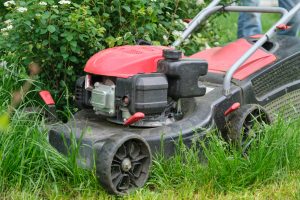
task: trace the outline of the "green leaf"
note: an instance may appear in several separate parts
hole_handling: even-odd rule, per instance
[[[71,41],[70,43],[71,47],[77,47],[77,41]]]
[[[129,13],[131,12],[131,10],[129,6],[125,6],[125,5],[121,7]]]
[[[43,46],[47,46],[49,44],[48,40],[43,40],[42,44]]]
[[[114,46],[116,42],[116,38],[115,38],[111,36],[110,36],[106,38],[105,41],[108,45],[109,47],[113,47]]]
[[[70,55],[66,53],[62,53],[64,54],[61,54],[64,60],[67,60],[69,56]]]
[[[71,40],[72,42],[73,36],[71,33],[67,33],[66,40],[70,42]]]
[[[47,28],[47,29],[50,33],[54,33],[56,30],[55,26],[51,25],[50,24]]]
[[[85,34],[81,34],[80,33],[79,38],[81,41],[86,41],[88,38],[89,37]]]
[[[68,59],[71,61],[75,63],[78,63],[78,59],[74,56],[72,56]]]
[[[67,52],[67,50],[65,46],[61,46],[63,47],[60,47],[60,51],[62,54]]]
[[[42,29],[41,28],[40,33],[43,34],[47,33],[48,30],[46,29]]]
[[[107,13],[103,13],[102,15],[104,16],[102,17],[109,18],[110,15]]]
[[[29,26],[31,26],[31,22],[30,21],[26,21],[23,23]]]

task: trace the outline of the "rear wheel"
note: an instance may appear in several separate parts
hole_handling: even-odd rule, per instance
[[[152,160],[149,146],[145,140],[139,136],[134,134],[124,135],[110,138],[104,145],[101,150],[97,160],[97,173],[99,177],[99,181],[108,192],[115,194],[125,194],[143,186],[147,181]]]
[[[260,133],[263,124],[270,124],[271,121],[267,113],[261,106],[254,104],[249,104],[243,106],[239,109],[228,116],[227,122],[228,134],[227,134],[229,142],[243,149],[243,153],[247,152],[250,146]]]

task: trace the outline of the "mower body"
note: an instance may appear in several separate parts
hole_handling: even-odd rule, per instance
[[[261,36],[257,35],[247,38],[242,38],[223,47],[218,47],[202,51],[189,57],[182,56],[180,52],[172,50],[168,47],[146,46],[128,46],[112,48],[95,54],[87,63],[85,70],[87,76],[79,78],[76,85],[76,99],[78,104],[82,109],[66,124],[61,123],[51,127],[49,134],[49,141],[60,152],[68,154],[74,138],[79,144],[80,165],[87,168],[93,168],[94,164],[99,165],[108,161],[98,156],[104,149],[114,149],[115,141],[128,136],[134,135],[143,140],[150,147],[152,155],[162,151],[166,155],[172,155],[175,150],[175,144],[180,136],[186,145],[191,145],[193,140],[203,138],[210,129],[217,128],[226,139],[229,130],[227,124],[235,110],[230,110],[235,103],[239,103],[242,107],[246,105],[258,105],[271,122],[279,113],[288,118],[298,116],[300,108],[300,39],[287,36],[277,36],[267,42],[261,47],[235,72],[232,81],[231,96],[224,96],[222,86],[225,74],[233,63],[251,47]],[[123,192],[122,187],[114,186],[104,180],[101,182],[113,193]],[[145,114],[140,118],[133,117],[137,113]],[[107,179],[106,174],[102,174],[100,167],[99,174]],[[132,121],[126,124],[126,122],[130,117]]]

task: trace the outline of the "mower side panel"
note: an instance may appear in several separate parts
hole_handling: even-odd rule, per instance
[[[241,83],[245,95],[244,98],[246,103],[254,103],[262,105],[267,111],[274,120],[277,114],[281,114],[285,118],[292,118],[294,119],[298,117],[300,113],[300,51],[266,68],[255,75],[249,80]]]

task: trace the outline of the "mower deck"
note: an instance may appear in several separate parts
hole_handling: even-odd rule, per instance
[[[93,148],[99,149],[110,138],[115,135],[133,134],[132,133],[139,135],[147,141],[151,149],[151,153],[159,152],[162,143],[161,139],[163,138],[164,152],[167,155],[171,155],[174,151],[174,141],[176,141],[180,136],[187,145],[191,144],[193,137],[203,137],[206,133],[207,130],[212,128],[214,124],[214,118],[218,118],[219,114],[224,115],[224,110],[219,110],[221,108],[228,108],[232,102],[232,99],[229,100],[222,96],[222,90],[220,85],[202,97],[187,99],[183,102],[183,107],[188,110],[183,110],[184,114],[184,118],[181,120],[166,126],[151,128],[144,128],[126,127],[122,125],[115,124],[98,115],[94,114],[93,110],[89,109],[82,110],[75,114],[72,120],[65,124],[61,123],[52,126],[49,135],[49,140],[52,145],[62,153],[67,154],[72,143],[71,138],[75,138],[77,143],[81,143],[80,157],[85,158],[86,161],[85,166],[92,167]],[[236,93],[238,93],[239,88],[234,86]],[[219,106],[220,104],[224,105],[224,103],[229,106]],[[213,112],[216,108],[219,112]]]

